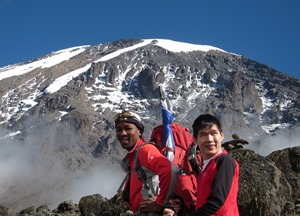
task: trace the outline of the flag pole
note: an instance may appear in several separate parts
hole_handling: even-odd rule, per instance
[[[174,118],[170,110],[170,106],[167,100],[167,98],[162,88],[162,86],[159,86],[160,98],[160,103],[162,110],[162,119],[164,131],[164,146],[166,150],[165,153],[167,158],[171,161],[173,161],[174,157],[174,153],[175,145],[174,139],[171,127],[171,124]]]

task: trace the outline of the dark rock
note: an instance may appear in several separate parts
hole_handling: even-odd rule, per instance
[[[78,208],[77,204],[75,204],[71,201],[66,201],[62,202],[62,203],[58,205],[57,209],[58,213],[70,212],[73,213],[71,212],[75,213],[79,212],[79,208]]]
[[[79,205],[80,211],[82,216],[88,216],[93,215],[98,216],[109,216],[120,215],[128,210],[128,208],[126,204],[122,199],[121,192],[120,194],[116,194],[114,197],[109,200],[108,200],[104,198],[99,194],[88,196],[81,198]]]
[[[238,200],[239,210],[241,215],[280,215],[283,211],[287,202],[293,202],[291,187],[290,186],[284,175],[278,167],[273,162],[254,152],[253,150],[243,149],[231,150],[230,153],[240,164],[240,170],[239,189]]]
[[[281,150],[276,151],[267,156],[266,158],[274,162],[284,175],[287,181],[288,181],[291,188],[291,192],[294,199],[300,199],[300,189],[299,191],[300,185],[300,147],[292,147],[294,148],[289,148]]]
[[[37,208],[36,207],[36,212],[40,214],[40,215],[47,214],[50,212],[51,212],[51,210],[48,205],[43,205],[41,206]]]
[[[13,210],[14,209],[9,208],[5,206],[0,205],[0,215],[3,216],[14,216],[15,214]]]
[[[295,207],[294,203],[290,202],[287,202],[284,207],[283,211],[281,215],[287,215],[285,216],[293,215],[295,212]]]
[[[239,135],[235,134],[232,135],[233,140],[228,141],[223,143],[222,146],[225,150],[230,151],[234,149],[243,148],[243,145],[248,144],[250,143],[247,140],[243,139],[240,138]]]
[[[22,215],[33,215],[35,212],[35,207],[33,206],[31,206],[21,211],[20,212],[19,214]]]
[[[86,196],[81,198],[79,202],[79,206],[80,212],[82,216],[97,215],[99,215],[102,211],[104,209],[101,209],[101,203],[105,202],[107,200],[99,194],[94,194],[96,195]]]

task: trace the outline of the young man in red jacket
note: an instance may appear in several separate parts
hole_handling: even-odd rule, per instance
[[[194,140],[200,149],[202,158],[201,170],[197,182],[197,195],[196,212],[191,213],[190,215],[199,215],[204,216],[208,215],[223,216],[238,216],[239,214],[237,200],[238,190],[239,168],[239,163],[227,154],[226,150],[222,150],[221,146],[224,136],[219,120],[211,115],[208,114],[204,115],[200,115],[194,122],[192,126],[193,128],[193,132]],[[164,209],[164,216],[169,216],[174,215],[175,212],[170,209]]]
[[[122,147],[128,151],[127,156],[122,160],[122,165],[126,170],[128,172],[129,176],[124,188],[124,199],[128,202],[130,210],[134,212],[137,215],[154,215],[162,215],[163,207],[174,193],[177,179],[178,176],[177,167],[164,156],[161,153],[153,144],[146,144],[142,136],[144,129],[144,127],[139,116],[132,112],[124,111],[117,114],[114,119],[115,123],[116,136]],[[147,182],[143,182],[136,169],[137,162],[139,163],[147,177]]]

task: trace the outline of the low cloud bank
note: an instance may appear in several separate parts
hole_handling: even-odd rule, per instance
[[[0,182],[0,205],[8,206],[16,210],[21,210],[27,207],[32,206],[37,207],[44,204],[48,204],[50,208],[56,208],[62,201],[69,200],[78,203],[81,197],[98,193],[107,198],[111,198],[116,192],[125,174],[123,171],[115,166],[110,166],[99,163],[93,167],[90,167],[84,170],[71,171],[64,167],[63,162],[58,159],[54,154],[49,154],[43,153],[42,149],[36,144],[23,144],[11,142],[4,142],[1,139],[0,148],[0,171],[1,175]]]
[[[278,131],[276,135],[270,136],[268,136],[261,140],[258,144],[250,145],[247,148],[254,150],[254,151],[263,156],[266,156],[275,151],[297,146],[300,146],[300,126],[296,127],[294,127],[288,130],[282,130]]]

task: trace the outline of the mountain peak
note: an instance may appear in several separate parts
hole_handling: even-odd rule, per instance
[[[114,135],[113,115],[117,112],[124,109],[132,110],[140,114],[145,125],[145,138],[147,139],[155,126],[161,123],[161,109],[159,103],[159,87],[163,88],[168,99],[176,121],[189,128],[196,117],[202,113],[211,113],[221,120],[225,133],[225,139],[236,133],[250,141],[247,148],[254,149],[261,154],[266,155],[275,150],[296,145],[299,139],[298,124],[300,117],[299,101],[300,81],[267,66],[238,55],[211,46],[190,44],[163,39],[126,39],[90,46],[80,46],[54,52],[28,62],[0,68],[0,96],[1,100],[0,121],[0,139],[3,146],[2,152],[16,161],[21,157],[24,161],[19,162],[31,171],[38,170],[42,176],[44,170],[49,174],[55,176],[56,170],[61,170],[65,178],[61,179],[62,185],[74,177],[71,171],[93,170],[95,165],[106,164],[117,166],[124,153]],[[32,156],[14,154],[11,152],[31,153],[23,150],[25,145],[40,156],[33,159],[34,163],[29,160]],[[24,183],[33,184],[31,175]],[[12,178],[18,179],[18,170]],[[5,194],[11,194],[8,186]],[[10,186],[10,180],[4,183]],[[41,189],[46,185],[41,185]]]

